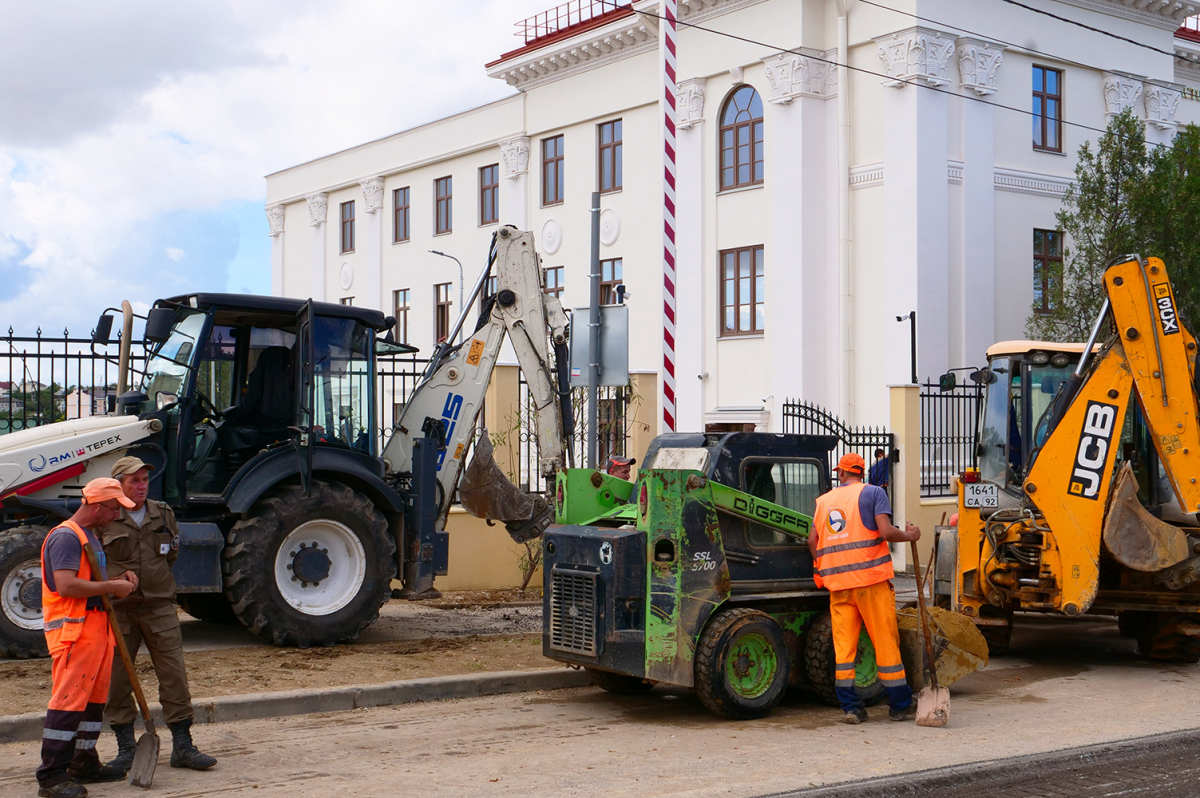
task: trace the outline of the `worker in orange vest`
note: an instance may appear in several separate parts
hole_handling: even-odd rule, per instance
[[[864,484],[865,462],[859,454],[849,453],[840,458],[837,468],[840,486],[818,497],[809,546],[814,559],[816,583],[830,590],[830,606],[835,654],[835,689],[848,723],[857,724],[867,720],[865,705],[855,689],[856,660],[861,629],[864,624],[875,649],[878,674],[888,697],[891,721],[905,721],[915,716],[916,708],[901,659],[892,579],[894,574],[888,542],[917,541],[921,530],[909,522],[903,530],[892,525],[891,508],[886,492],[878,486]]]
[[[103,549],[95,530],[115,521],[122,507],[134,507],[116,479],[102,478],[91,480],[83,489],[83,503],[71,517],[50,531],[42,547],[42,602],[44,630],[52,662],[52,692],[44,725],[40,766],[36,772],[40,796],[56,798],[85,798],[88,793],[82,782],[121,780],[125,773],[102,767],[95,749],[101,728],[103,710],[107,699],[115,641],[99,596],[108,592],[122,599],[137,587],[137,576],[129,571],[114,579],[108,579]],[[96,553],[100,574],[94,574],[83,549],[88,543]]]

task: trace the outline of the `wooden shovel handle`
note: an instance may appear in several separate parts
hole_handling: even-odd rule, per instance
[[[154,734],[154,726],[145,697],[136,674],[133,660],[128,650],[110,599],[107,593],[101,593],[100,598],[108,617],[115,640],[117,650],[125,668],[145,724],[147,732]],[[98,558],[90,543],[85,543],[84,548],[91,570],[92,581],[101,581],[97,578],[100,569]]]
[[[923,630],[930,684],[935,690],[938,689],[931,633],[930,628],[930,620],[925,603],[923,586],[921,582],[919,559],[916,542],[910,541],[915,576],[917,583],[917,591],[920,614],[920,624]]]

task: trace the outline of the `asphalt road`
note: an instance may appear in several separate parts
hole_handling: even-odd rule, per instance
[[[872,708],[870,722],[854,728],[840,723],[840,712],[794,694],[769,718],[752,722],[726,722],[711,717],[687,691],[657,690],[640,697],[615,696],[590,688],[197,727],[194,733],[202,748],[222,760],[215,771],[202,774],[159,767],[154,794],[163,798],[236,795],[299,798],[345,794],[401,796],[759,796],[908,773],[899,783],[921,784],[931,770],[1012,759],[1034,762],[1041,753],[1193,728],[1200,724],[1200,667],[1151,665],[1136,659],[1132,642],[1119,636],[1111,619],[1073,622],[1027,619],[1014,636],[1014,653],[953,686],[951,725],[941,730],[887,722],[885,707]],[[0,797],[32,795],[37,743],[0,745]],[[1143,773],[1192,773],[1191,760],[1168,758],[1145,748],[1133,750],[1130,767],[1144,767]],[[1090,784],[1084,792],[1030,792],[1029,785],[1052,787],[1066,775],[1040,775],[1032,782],[995,795],[1098,794]],[[130,796],[131,787],[93,784],[93,796]],[[854,795],[930,794],[868,791],[861,783],[851,788]],[[107,734],[99,744],[104,757],[113,754],[114,742]]]

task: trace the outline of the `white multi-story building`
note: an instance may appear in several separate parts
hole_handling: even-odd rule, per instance
[[[1200,117],[1200,66],[1176,55],[1200,56],[1200,36],[1182,28],[1200,4],[1167,0],[1024,0],[1024,6],[1002,0],[679,0],[677,187],[677,417],[681,431],[731,424],[779,430],[784,399],[804,398],[836,410],[855,424],[888,422],[888,385],[910,381],[909,312],[917,312],[920,377],[980,362],[987,344],[1021,336],[1034,302],[1054,302],[1049,276],[1062,266],[1055,214],[1073,174],[1077,149],[1123,107],[1146,119],[1151,140],[1169,142],[1177,125]],[[571,308],[588,304],[589,193],[601,190],[605,292],[622,281],[631,311],[631,366],[641,397],[656,401],[662,342],[662,87],[657,0],[636,0],[631,7],[579,0],[527,22],[525,44],[485,65],[487,77],[506,81],[516,92],[506,99],[269,175],[267,185],[275,293],[374,306],[397,316],[400,336],[427,350],[461,305],[456,263],[428,252],[438,249],[463,261],[468,291],[498,223],[535,231],[551,289]]]

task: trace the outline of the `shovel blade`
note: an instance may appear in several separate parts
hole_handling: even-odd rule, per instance
[[[133,762],[130,772],[130,784],[139,788],[149,789],[152,785],[160,750],[160,740],[152,731],[143,734],[137,743]]]
[[[920,692],[917,699],[918,703],[916,722],[918,726],[937,727],[942,727],[948,724],[950,709],[950,690],[945,687],[938,687],[926,686]]]

